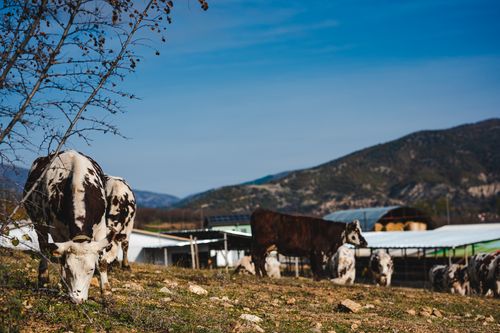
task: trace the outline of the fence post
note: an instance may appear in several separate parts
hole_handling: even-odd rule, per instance
[[[192,269],[195,269],[196,267],[194,248],[193,240],[193,236],[191,234],[190,237],[190,247],[191,255],[192,265]]]
[[[199,252],[197,240],[197,237],[194,237],[194,242],[195,258],[195,266],[198,270],[200,268],[199,257]]]
[[[299,276],[299,258],[297,257],[295,257],[295,277],[298,278]]]
[[[227,274],[228,272],[229,265],[228,254],[228,248],[227,233],[224,233],[224,245],[225,259],[226,263],[225,268]]]

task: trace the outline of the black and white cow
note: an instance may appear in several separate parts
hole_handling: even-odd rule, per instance
[[[355,269],[355,261],[354,250],[351,249],[344,245],[339,248],[331,259],[330,262],[331,281],[336,284],[340,284],[343,285],[347,284],[351,285],[354,283],[356,270]]]
[[[495,275],[495,264],[498,264],[497,258],[500,256],[500,251],[489,253],[480,253],[476,254],[470,258],[468,271],[470,282],[471,290],[478,295],[485,295],[489,296],[495,293],[497,283],[493,279]]]
[[[429,280],[431,285],[431,289],[434,291],[445,291],[447,269],[448,269],[447,265],[433,265],[429,271]]]
[[[500,252],[497,252],[497,254],[493,260],[490,264],[488,268],[488,273],[486,279],[486,286],[488,289],[492,291],[494,297],[500,297]]]
[[[373,278],[376,285],[381,286],[390,286],[393,272],[394,268],[393,262],[391,256],[384,250],[380,249],[373,252],[370,257],[369,263],[369,267]]]
[[[265,265],[265,269],[268,277],[275,278],[281,278],[280,264],[278,260],[278,253],[275,251],[271,251],[266,257]],[[246,275],[244,274],[254,275],[256,274],[255,270],[255,266],[252,261],[252,257],[248,255],[242,257],[236,262],[235,267],[234,274],[239,274]]]
[[[136,212],[136,202],[135,197],[131,188],[123,178],[105,175],[106,184],[105,188],[107,201],[106,218],[108,229],[112,229],[116,231],[115,239],[110,250],[106,250],[104,257],[105,261],[101,264],[107,265],[117,259],[120,244],[123,252],[122,268],[126,269],[130,269],[128,258],[128,248],[130,235],[133,229]],[[100,268],[104,270],[105,266]],[[106,281],[107,283],[107,277],[105,277]]]
[[[452,293],[456,293],[461,295],[465,295],[469,294],[470,290],[470,286],[469,281],[467,270],[467,266],[462,265],[458,264],[452,264],[447,266],[445,278],[444,283],[444,288],[448,291]]]
[[[25,187],[25,195],[45,171],[45,174],[25,203],[25,207],[28,214],[35,226],[41,251],[46,254],[51,254],[60,257],[61,269],[61,274],[71,299],[74,303],[81,303],[87,299],[91,279],[103,250],[110,245],[114,232],[108,233],[105,216],[106,206],[104,175],[99,165],[92,159],[78,152],[72,150],[59,153],[50,164],[53,155],[38,158],[33,163]],[[42,257],[39,268],[38,280],[40,287],[46,285],[49,281],[47,260]],[[48,243],[50,235],[54,243]]]

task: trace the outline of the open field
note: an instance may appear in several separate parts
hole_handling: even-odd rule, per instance
[[[334,332],[500,332],[500,300],[471,297],[465,297],[405,288],[379,288],[369,285],[358,285],[351,287],[335,286],[326,281],[314,282],[308,279],[285,278],[278,280],[259,280],[252,276],[231,276],[221,271],[195,271],[178,268],[166,268],[149,265],[133,265],[133,272],[126,272],[116,269],[110,274],[114,293],[104,301],[96,286],[92,287],[89,301],[81,307],[71,304],[57,286],[57,267],[52,267],[51,291],[39,291],[35,289],[38,260],[22,252],[0,249],[0,332],[68,332],[116,331],[122,332]],[[357,313],[340,312],[337,305],[347,297],[364,307]],[[199,295],[189,291],[189,286],[195,284],[208,291],[208,295]],[[256,323],[240,318],[244,314],[256,315],[262,320]]]

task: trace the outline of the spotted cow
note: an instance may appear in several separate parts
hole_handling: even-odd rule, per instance
[[[486,287],[490,290],[492,291],[494,297],[500,297],[500,255],[496,255],[494,259],[493,259],[488,267],[488,273],[486,277]]]
[[[469,294],[469,280],[467,270],[467,266],[462,265],[458,264],[452,264],[447,266],[445,278],[444,283],[444,288],[448,291],[452,293],[456,293],[461,295],[465,295]]]
[[[109,290],[109,284],[107,276],[108,266],[118,258],[118,252],[121,244],[123,255],[122,268],[130,270],[130,266],[128,260],[128,248],[130,235],[133,229],[136,210],[136,204],[135,197],[130,187],[123,178],[105,175],[105,189],[107,205],[106,212],[106,221],[108,230],[115,230],[116,235],[110,248],[105,251],[102,259],[99,264],[99,268],[102,276],[104,290]]]
[[[373,278],[376,285],[381,286],[390,286],[393,272],[394,268],[393,262],[391,256],[384,250],[380,249],[373,252],[370,257],[369,262],[369,267]]]
[[[429,271],[429,279],[432,291],[445,291],[446,281],[447,265],[433,265]]]
[[[239,274],[246,274],[255,275],[255,265],[253,264],[251,256],[247,255],[245,255],[238,260],[235,265],[235,269],[234,273]]]
[[[495,264],[498,264],[497,258],[500,256],[500,251],[489,253],[480,253],[476,254],[469,259],[468,271],[471,289],[475,294],[491,296],[495,293],[497,283],[494,281],[496,269]]]
[[[62,281],[67,288],[70,299],[76,303],[81,303],[87,299],[91,279],[103,250],[109,246],[114,236],[114,232],[108,232],[105,219],[106,203],[104,184],[104,175],[99,165],[89,157],[75,151],[71,150],[35,159],[31,168],[24,189],[25,195],[29,194],[24,205],[29,216],[33,222],[37,233],[41,252],[47,255],[51,254],[60,257]],[[39,286],[45,286],[49,281],[47,256],[43,256],[40,263],[38,278]],[[50,235],[54,243],[48,243]]]
[[[334,256],[331,258],[330,263],[331,281],[336,284],[347,284],[351,285],[354,283],[356,270],[355,269],[355,260],[354,251],[346,246],[341,246],[336,252]]]

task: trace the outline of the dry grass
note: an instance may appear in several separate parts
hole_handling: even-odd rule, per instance
[[[80,307],[71,304],[57,286],[56,267],[52,268],[52,291],[39,291],[35,288],[38,260],[24,253],[0,249],[0,332],[24,331],[29,332],[89,332],[98,331],[133,332],[253,332],[261,328],[266,332],[437,332],[500,332],[500,300],[475,297],[465,297],[405,288],[379,288],[368,285],[358,285],[351,287],[335,286],[326,281],[316,282],[306,279],[285,278],[278,280],[260,280],[252,276],[230,276],[220,271],[195,271],[178,268],[165,268],[149,265],[133,265],[133,273],[116,270],[111,273],[111,281],[114,289],[113,296],[103,300],[96,287],[92,287],[89,301]],[[366,307],[358,313],[344,313],[337,310],[338,303],[346,297]],[[238,317],[245,313],[255,315],[263,319],[257,327]],[[196,284],[208,290],[208,295],[197,295],[188,290],[189,284]],[[420,315],[424,307],[436,308],[442,313],[442,317]],[[160,292],[161,287],[167,287],[172,293]]]

